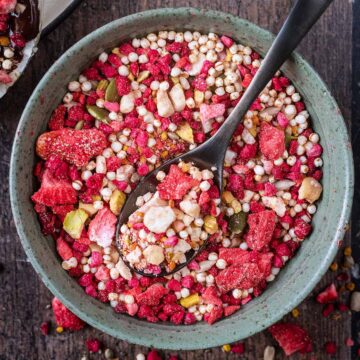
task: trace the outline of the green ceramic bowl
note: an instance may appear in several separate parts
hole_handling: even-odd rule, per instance
[[[328,268],[336,253],[344,234],[350,211],[353,192],[353,164],[351,148],[345,124],[337,105],[317,73],[297,53],[285,65],[282,70],[293,82],[303,96],[314,123],[315,130],[320,134],[324,152],[324,193],[314,220],[314,232],[304,243],[298,253],[263,294],[233,315],[210,326],[204,323],[188,326],[176,326],[166,323],[151,324],[125,315],[116,314],[110,307],[86,295],[80,286],[63,271],[55,251],[54,242],[42,235],[30,198],[36,186],[32,172],[35,161],[34,147],[37,136],[44,131],[51,112],[62,99],[69,81],[77,77],[81,70],[104,49],[110,49],[125,39],[164,29],[209,31],[230,36],[242,43],[251,46],[263,56],[274,38],[270,33],[244,20],[224,13],[186,8],[153,10],[125,17],[110,23],[88,35],[67,51],[49,70],[36,88],[25,109],[17,130],[12,152],[10,176],[10,185],[12,208],[19,236],[28,257],[45,284],[67,307],[89,324],[117,338],[144,345],[170,349],[195,349],[212,347],[242,339],[262,330],[280,319],[303,300],[311,291]]]

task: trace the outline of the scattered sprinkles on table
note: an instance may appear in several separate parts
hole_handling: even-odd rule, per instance
[[[110,305],[114,310],[152,322],[169,321],[175,324],[190,324],[203,320],[210,324],[232,314],[265,290],[268,282],[273,280],[312,230],[311,222],[322,190],[322,149],[300,95],[288,79],[278,72],[250,108],[236,132],[226,153],[222,202],[218,201],[211,182],[210,168],[206,179],[202,174],[198,206],[211,214],[203,218],[208,245],[190,264],[174,275],[153,279],[133,274],[121,259],[115,244],[115,230],[117,219],[126,198],[141,178],[166,160],[196,147],[214,134],[239,100],[261,64],[260,56],[249,47],[234,42],[231,38],[211,33],[163,31],[120,44],[109,53],[103,52],[78,78],[70,82],[62,103],[54,111],[50,118],[47,131],[37,139],[36,150],[39,160],[33,171],[40,184],[32,199],[44,234],[54,237],[62,266],[83,287],[86,294]],[[198,218],[186,225],[186,238],[191,237],[189,230]],[[181,229],[177,240],[185,238],[185,230]]]

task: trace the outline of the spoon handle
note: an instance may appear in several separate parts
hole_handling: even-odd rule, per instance
[[[226,148],[224,145],[230,141],[234,132],[237,128],[243,117],[258,96],[272,78],[277,71],[290,55],[317,20],[330,4],[333,0],[298,0],[290,12],[286,20],[265,57],[259,69],[239,102],[228,118],[215,135],[210,140],[217,149],[213,154],[217,157],[224,156]]]

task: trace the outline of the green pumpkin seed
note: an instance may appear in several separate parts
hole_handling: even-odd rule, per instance
[[[105,109],[100,108],[94,105],[87,105],[87,109],[90,114],[91,115],[96,119],[107,123],[107,119],[109,114],[109,112]]]
[[[117,102],[121,99],[120,98],[117,91],[115,79],[112,79],[106,89],[105,96],[105,100],[111,102]]]
[[[107,86],[108,88],[109,81],[104,79],[102,80],[100,80],[98,84],[96,89],[99,90],[106,90]]]
[[[246,225],[247,217],[246,213],[242,212],[241,212],[234,214],[230,217],[229,222],[229,228],[231,231],[232,232],[236,234],[240,234],[244,229]]]

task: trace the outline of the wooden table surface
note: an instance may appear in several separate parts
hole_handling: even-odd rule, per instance
[[[278,30],[291,5],[291,0],[210,0],[206,1],[166,0],[89,0],[83,2],[58,28],[40,42],[38,52],[22,77],[5,97],[0,102],[0,173],[1,177],[0,200],[0,295],[0,360],[27,359],[79,359],[86,353],[84,342],[87,337],[97,337],[121,359],[134,359],[137,352],[146,352],[147,349],[117,340],[89,327],[82,331],[73,333],[68,332],[58,335],[53,330],[49,336],[45,337],[40,334],[39,326],[43,320],[53,320],[51,311],[48,307],[52,297],[51,293],[44,286],[27,260],[18,238],[12,217],[8,193],[8,170],[12,141],[20,115],[32,91],[52,63],[68,48],[91,31],[115,19],[140,11],[162,7],[194,6],[225,11],[247,19],[273,32]],[[346,120],[350,126],[352,91],[351,78],[352,80],[351,62],[352,46],[352,28],[360,35],[359,25],[352,26],[356,11],[360,15],[359,3],[348,0],[336,0],[303,42],[299,51],[313,66],[325,81],[336,99]],[[350,359],[350,348],[344,346],[344,339],[351,336],[351,317],[344,313],[338,321],[326,319],[321,315],[321,307],[310,297],[299,307],[300,315],[296,321],[307,329],[314,340],[314,359],[327,359],[322,347],[326,341],[335,340],[340,344],[336,359]],[[262,359],[265,346],[274,343],[269,334],[265,332],[256,335],[245,341],[246,350],[244,359]],[[178,352],[181,359],[236,359],[236,355],[227,355],[218,348],[201,351]],[[316,292],[330,282],[334,275],[328,273],[318,286]],[[276,360],[285,358],[281,350],[277,350]],[[104,359],[103,355],[88,355],[90,359]],[[294,356],[293,358],[310,359],[310,356]],[[359,47],[356,47],[356,53],[360,62]],[[356,83],[353,87],[354,97],[357,87]],[[353,109],[360,105],[354,102]]]

